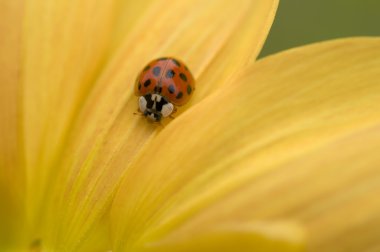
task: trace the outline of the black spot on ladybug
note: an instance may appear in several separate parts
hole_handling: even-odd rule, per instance
[[[175,89],[174,85],[170,84],[172,85],[169,85],[168,89],[169,93],[173,94],[174,92],[175,94]]]
[[[166,57],[160,57],[162,58],[158,58],[157,61],[163,61],[169,59]]]
[[[147,108],[152,109],[153,107],[154,101],[152,100],[152,96],[151,94],[147,94],[146,96],[145,94],[145,98],[147,102]]]
[[[162,99],[158,102],[156,102],[156,110],[160,112],[161,112],[164,105],[168,104],[168,103],[164,98],[160,98]]]
[[[182,65],[175,59],[171,59],[173,63],[179,67]]]
[[[184,67],[186,71],[189,71],[188,67],[185,65]]]
[[[178,99],[182,98],[183,94],[182,92],[179,92],[176,97],[176,99]]]
[[[143,70],[144,72],[150,69],[150,65],[147,65]]]
[[[192,89],[190,85],[188,85],[187,88],[187,93],[190,95],[192,91]]]
[[[180,73],[180,75],[179,75],[182,80],[186,82],[187,82],[187,78],[185,74],[184,73]]]
[[[141,90],[141,83],[139,83],[138,86],[138,90]]]
[[[155,86],[154,88],[154,92],[157,93],[161,93],[162,91],[162,87],[158,86]]]
[[[144,82],[143,86],[144,84],[144,87],[148,87],[151,83],[151,81],[152,80],[148,79]]]
[[[172,70],[168,70],[166,73],[166,78],[173,78],[175,74],[176,73]]]
[[[153,68],[153,74],[157,77],[160,75],[161,69],[159,66],[157,66]]]

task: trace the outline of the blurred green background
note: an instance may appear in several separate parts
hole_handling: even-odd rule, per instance
[[[380,0],[281,0],[275,21],[260,57],[262,57],[280,51],[297,46],[330,39],[355,36],[380,36]]]

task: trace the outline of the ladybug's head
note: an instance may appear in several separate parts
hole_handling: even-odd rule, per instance
[[[145,116],[151,120],[156,122],[160,121],[162,117],[167,117],[172,114],[174,108],[173,104],[169,102],[162,96],[158,94],[147,94],[139,97],[139,109]]]

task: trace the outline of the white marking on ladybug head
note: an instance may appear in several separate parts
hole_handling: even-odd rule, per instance
[[[171,113],[172,115],[172,113],[174,109],[174,107],[172,103],[168,103],[162,106],[162,108],[161,113],[163,117],[168,117]]]
[[[147,94],[139,97],[139,110],[148,118],[154,121],[160,121],[163,117],[167,117],[174,112],[174,105],[170,103],[162,96],[158,94]]]
[[[157,94],[152,94],[152,100],[158,102],[160,102],[162,97],[161,95]]]
[[[140,96],[139,99],[139,110],[143,113],[146,111],[147,107],[147,101],[144,96]]]

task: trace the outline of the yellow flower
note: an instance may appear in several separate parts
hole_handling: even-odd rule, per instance
[[[320,43],[290,50],[256,61],[273,19],[278,2],[274,0],[153,1],[89,0],[3,0],[0,9],[0,224],[0,251],[180,251],[301,251],[307,248],[312,251],[372,251],[378,249],[380,210],[380,157],[378,153],[380,146],[380,38],[352,38]],[[191,103],[179,111],[176,119],[160,127],[132,114],[137,108],[137,100],[133,93],[133,82],[141,68],[153,58],[168,55],[178,57],[188,64],[196,79],[197,88]]]

